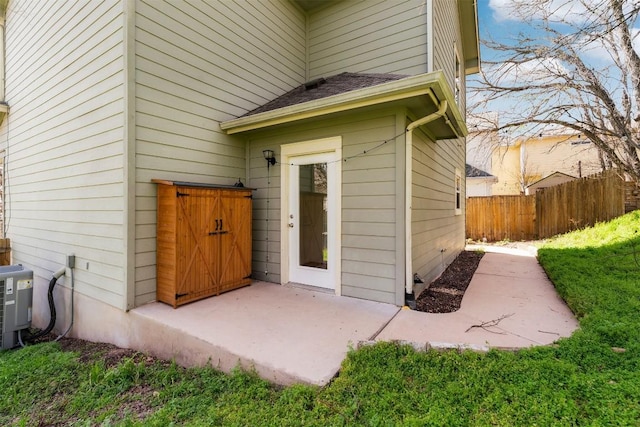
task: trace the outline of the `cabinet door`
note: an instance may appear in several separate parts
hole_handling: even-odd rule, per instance
[[[221,226],[218,214],[220,199],[218,190],[186,188],[180,188],[178,193],[177,212],[177,227],[176,246],[177,250],[176,281],[176,298],[178,304],[214,293],[218,283],[219,272],[216,264],[213,260],[217,252],[218,238],[217,232],[221,230]]]
[[[252,242],[251,235],[252,218],[251,211],[251,193],[243,191],[222,190],[220,206],[220,216],[223,230],[220,236],[220,284],[219,291],[223,292],[245,284],[250,283],[251,267],[251,246]]]

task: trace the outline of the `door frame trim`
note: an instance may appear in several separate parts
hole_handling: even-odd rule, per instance
[[[281,217],[280,225],[281,229],[281,284],[290,283],[289,276],[290,269],[289,256],[289,232],[287,211],[289,213],[289,190],[290,180],[289,165],[291,157],[328,153],[334,153],[337,160],[342,159],[342,136],[331,137],[281,145],[281,192],[281,203],[280,207]],[[336,216],[335,233],[338,239],[327,239],[328,250],[335,254],[335,268],[331,279],[335,284],[335,294],[340,296],[342,292],[341,273],[341,213],[342,191],[342,161],[335,162],[336,170],[336,188],[332,191],[334,192]]]

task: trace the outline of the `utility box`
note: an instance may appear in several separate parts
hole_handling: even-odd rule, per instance
[[[18,342],[18,331],[27,329],[31,326],[32,316],[33,286],[33,272],[25,268],[21,265],[1,266],[0,269],[0,349],[9,349],[15,347]]]

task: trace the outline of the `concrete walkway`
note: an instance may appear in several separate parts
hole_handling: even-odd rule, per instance
[[[487,246],[483,257],[462,300],[461,308],[454,313],[436,314],[402,310],[375,339],[379,341],[398,340],[410,342],[417,347],[468,347],[480,349],[496,348],[511,349],[550,344],[562,337],[568,337],[578,328],[578,322],[558,294],[542,268],[538,263],[534,252],[516,249]]]
[[[432,314],[402,309],[392,305],[339,296],[311,290],[255,281],[251,286],[174,309],[162,303],[153,303],[132,310],[131,333],[135,339],[136,348],[183,365],[203,365],[208,363],[227,372],[238,366],[255,369],[262,377],[279,384],[299,382],[321,385],[328,383],[337,373],[348,350],[364,342],[397,340],[410,343],[417,347],[464,348],[518,348],[552,343],[559,338],[569,336],[578,326],[574,316],[558,296],[532,253],[517,250],[500,251],[489,246],[463,298],[461,309],[454,313]]]

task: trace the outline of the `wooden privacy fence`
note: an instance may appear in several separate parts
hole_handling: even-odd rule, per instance
[[[536,192],[536,208],[537,230],[539,238],[544,238],[593,225],[597,222],[606,221],[621,215],[625,214],[625,183],[616,171],[609,170],[599,174],[568,182]]]
[[[579,179],[555,186],[538,190],[534,196],[507,196],[473,197],[467,199],[466,220],[466,237],[479,241],[485,238],[489,241],[510,240],[530,240],[544,238],[593,225],[597,222],[609,220],[625,213],[625,181],[614,169],[602,173]]]
[[[489,241],[512,240],[533,240],[537,234],[535,226],[536,204],[535,196],[506,195],[508,196],[472,197],[466,199],[466,237],[476,240],[485,239]]]
[[[11,264],[11,254],[10,239],[6,238],[2,238],[4,239],[0,239],[0,266],[6,266]]]

